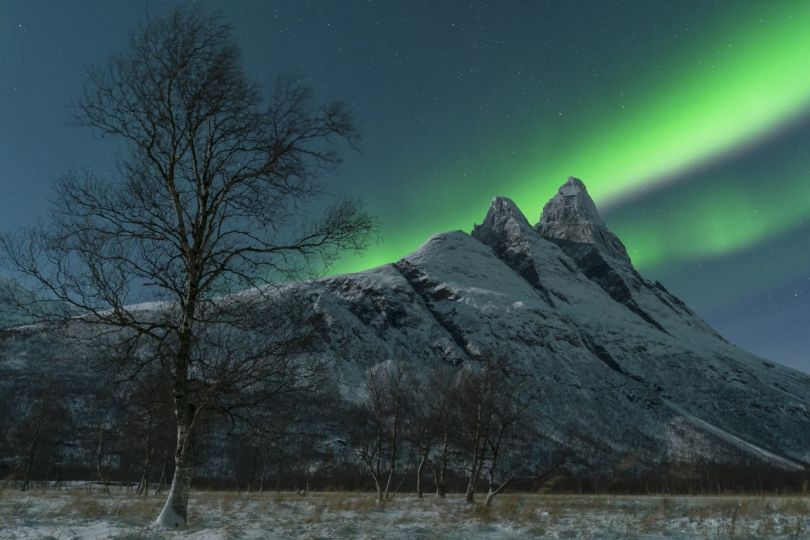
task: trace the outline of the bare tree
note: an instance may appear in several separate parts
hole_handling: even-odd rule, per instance
[[[77,386],[72,373],[62,364],[55,362],[57,369],[53,369],[53,364],[26,362],[23,369],[10,369],[9,363],[3,361],[20,353],[20,342],[27,331],[4,331],[0,337],[0,350],[4,357],[0,362],[0,397],[3,418],[0,427],[2,438],[0,445],[0,460],[8,459],[8,473],[0,486],[0,491],[6,488],[12,481],[19,482],[20,489],[27,490],[35,480],[49,480],[56,464],[61,460],[74,427],[66,397],[70,390]],[[49,345],[46,341],[26,342],[28,354],[41,355]]]
[[[171,392],[166,387],[171,379],[166,362],[155,362],[153,366],[148,366],[137,373],[132,374],[121,384],[127,387],[123,393],[127,399],[124,406],[127,413],[125,424],[125,436],[134,452],[141,452],[142,459],[139,464],[138,480],[136,486],[136,494],[144,496],[149,495],[149,486],[157,451],[172,437],[167,420],[171,419],[172,409],[170,402]]]
[[[416,468],[416,493],[418,498],[424,498],[423,473],[425,466],[431,469],[436,490],[436,496],[443,498],[446,494],[446,482],[451,446],[450,433],[458,419],[456,413],[457,386],[460,381],[460,369],[448,364],[441,364],[429,370],[422,376],[414,376],[407,397],[410,403],[409,414],[404,420],[404,431],[406,439],[412,444],[416,451],[418,462]]]
[[[486,507],[508,486],[518,481],[538,481],[546,477],[564,463],[562,459],[548,466],[546,456],[535,456],[531,450],[537,448],[536,440],[542,435],[538,429],[540,421],[535,412],[535,406],[540,398],[529,377],[521,373],[504,358],[490,354],[483,354],[477,366],[465,366],[460,386],[457,403],[461,420],[461,446],[469,455],[468,480],[465,496],[467,502],[473,503],[479,481],[484,473],[488,481],[488,490],[485,502]]]
[[[465,366],[457,403],[459,408],[460,426],[460,446],[469,455],[468,476],[465,499],[469,503],[474,502],[475,492],[483,469],[486,456],[486,437],[489,429],[490,415],[495,389],[492,384],[495,380],[493,373],[489,373],[489,366],[485,365],[480,372],[469,366]]]
[[[393,497],[399,487],[392,485],[396,478],[400,456],[402,428],[403,420],[406,415],[407,387],[409,383],[407,370],[402,362],[388,361],[370,367],[365,374],[363,388],[365,397],[356,409],[352,422],[352,438],[360,460],[364,463],[375,484],[377,503],[382,502]]]
[[[488,428],[485,432],[486,472],[488,484],[488,491],[483,505],[490,506],[495,498],[509,486],[517,482],[528,482],[537,483],[547,478],[567,462],[567,453],[561,453],[556,460],[549,461],[549,456],[536,455],[537,441],[543,435],[538,428],[540,420],[531,408],[540,400],[537,392],[527,379],[509,369],[505,363],[499,362],[481,374],[492,379],[488,384],[492,386],[494,391],[490,405]]]
[[[132,33],[127,50],[111,59],[106,68],[89,70],[87,86],[77,108],[78,123],[125,144],[128,151],[120,161],[120,180],[72,173],[58,180],[51,225],[2,239],[2,247],[11,267],[37,286],[36,297],[58,300],[62,316],[72,316],[74,323],[86,323],[100,334],[112,334],[151,351],[135,358],[134,365],[158,357],[169,358],[177,433],[174,475],[168,497],[154,525],[169,528],[185,528],[193,466],[192,451],[201,412],[209,408],[235,410],[241,406],[257,405],[272,387],[244,403],[233,396],[219,401],[222,388],[254,390],[263,374],[272,373],[282,387],[297,377],[282,373],[284,368],[299,369],[280,359],[290,350],[268,345],[241,348],[234,357],[210,351],[210,347],[242,331],[258,334],[250,310],[237,308],[229,294],[250,288],[271,301],[277,292],[263,285],[325,268],[344,250],[362,250],[374,232],[375,220],[350,200],[328,208],[319,220],[301,220],[322,191],[318,174],[338,164],[338,143],[357,139],[351,116],[339,102],[316,105],[309,90],[289,78],[280,80],[267,101],[243,73],[229,27],[216,16],[181,8],[162,18],[150,18]],[[140,306],[132,302],[145,298],[159,303]]]
[[[41,400],[36,405],[30,416],[23,425],[29,428],[25,433],[29,441],[25,450],[24,457],[17,469],[24,467],[23,480],[19,490],[26,491],[29,487],[31,482],[34,465],[38,450],[44,434],[46,434],[45,426],[47,410],[45,404],[45,400]]]

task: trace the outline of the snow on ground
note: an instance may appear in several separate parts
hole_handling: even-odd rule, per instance
[[[118,538],[135,539],[184,538],[202,540],[226,538],[397,538],[500,539],[541,537],[550,538],[650,539],[655,538],[806,538],[810,532],[810,498],[763,496],[752,497],[724,496],[693,497],[645,496],[504,495],[498,498],[491,509],[468,505],[458,498],[420,500],[406,494],[378,507],[371,494],[343,493],[315,493],[305,496],[287,493],[243,494],[216,492],[197,492],[192,495],[189,520],[191,528],[181,533],[160,533],[145,527],[158,513],[163,501],[160,497],[139,498],[128,493],[90,494],[85,490],[16,492],[7,490],[0,494],[0,537],[11,539],[69,538],[82,539]]]

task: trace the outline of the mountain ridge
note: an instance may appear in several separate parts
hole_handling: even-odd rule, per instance
[[[513,358],[525,372],[536,378],[544,396],[543,416],[562,425],[549,431],[548,437],[562,447],[567,432],[596,442],[580,451],[594,464],[604,465],[635,451],[625,445],[630,440],[645,466],[671,461],[766,462],[778,468],[799,469],[810,460],[808,445],[810,376],[765,361],[730,344],[660,283],[647,281],[632,266],[619,239],[609,232],[595,209],[588,216],[600,230],[588,237],[577,227],[554,231],[550,219],[533,227],[510,199],[496,196],[483,222],[470,232],[453,231],[432,236],[418,250],[396,262],[367,271],[303,284],[303,288],[318,289],[319,298],[330,297],[332,317],[344,306],[350,312],[367,303],[365,296],[386,297],[391,305],[364,308],[383,319],[392,306],[406,313],[408,301],[389,294],[389,286],[375,277],[386,273],[386,280],[403,279],[394,290],[412,295],[410,307],[423,313],[417,317],[431,327],[432,336],[414,336],[406,324],[392,323],[376,329],[380,341],[365,354],[382,359],[404,356],[416,363],[474,361],[488,350]],[[330,328],[328,332],[361,336],[367,332],[342,316],[346,329]],[[365,356],[359,349],[344,356],[347,362]],[[366,292],[345,293],[362,281]],[[582,190],[577,196],[590,198],[580,180]]]
[[[395,262],[360,272],[286,285],[267,294],[284,294],[302,308],[302,322],[314,337],[309,355],[329,362],[339,394],[349,402],[358,400],[364,373],[371,367],[394,359],[408,362],[417,371],[448,364],[454,366],[478,362],[488,355],[503,356],[542,398],[534,411],[541,420],[543,437],[536,441],[537,451],[546,455],[568,449],[579,458],[581,468],[621,477],[683,464],[713,463],[733,467],[764,467],[782,471],[805,471],[810,459],[810,375],[770,362],[731,345],[660,283],[648,281],[635,270],[620,240],[607,229],[581,180],[569,179],[545,207],[553,217],[532,226],[511,199],[496,196],[482,222],[469,232],[453,231],[433,235],[416,251]],[[0,367],[12,371],[31,361],[25,339],[44,341],[31,329],[8,342],[14,345],[0,356]],[[243,293],[245,301],[261,301],[263,294]]]

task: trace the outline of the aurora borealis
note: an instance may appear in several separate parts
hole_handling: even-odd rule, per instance
[[[361,197],[383,222],[382,241],[362,256],[346,256],[332,272],[354,271],[395,260],[416,248],[431,234],[452,229],[471,230],[495,195],[509,196],[534,223],[544,203],[569,174],[583,178],[611,228],[621,237],[640,272],[664,283],[736,343],[766,356],[810,371],[810,338],[797,330],[810,322],[810,211],[810,3],[782,1],[760,2],[328,2],[289,1],[279,2],[206,3],[220,8],[232,22],[244,51],[245,69],[263,85],[284,72],[298,72],[321,95],[343,99],[351,105],[364,134],[361,153],[349,152],[329,191],[337,196]],[[128,26],[145,12],[145,1],[116,6],[100,1],[33,4],[21,1],[0,2],[0,224],[4,229],[32,222],[45,211],[48,181],[70,168],[92,167],[114,174],[114,153],[86,133],[64,127],[70,116],[63,104],[79,93],[84,65],[102,62],[125,38]]]
[[[491,172],[479,179],[451,180],[452,172],[439,173],[451,184],[473,184],[487,195],[455,203],[450,220],[444,215],[431,230],[465,228],[479,218],[490,194],[508,194],[534,219],[542,204],[572,169],[585,180],[597,203],[620,206],[623,199],[667,181],[685,181],[689,186],[679,202],[682,211],[695,217],[673,234],[665,231],[667,223],[655,223],[642,233],[638,224],[619,222],[618,232],[627,238],[637,264],[643,268],[667,259],[698,258],[737,251],[797,225],[810,214],[810,188],[802,171],[803,162],[788,164],[795,172],[775,187],[760,183],[745,190],[735,185],[737,177],[712,178],[712,189],[702,189],[689,181],[698,166],[726,159],[735,160],[737,150],[748,151],[762,141],[801,120],[810,112],[810,78],[804,74],[810,69],[810,4],[772,7],[752,24],[750,12],[738,16],[738,25],[729,24],[700,47],[691,43],[683,53],[668,62],[673,66],[657,76],[644,75],[612,99],[596,100],[567,115],[566,126],[537,136],[536,141],[519,147],[523,156],[518,163],[501,165],[497,192],[492,190]],[[396,246],[374,251],[359,263],[347,262],[345,269],[360,269],[372,262],[391,260],[404,254],[398,246],[414,248],[426,238],[424,233],[413,239],[397,230],[387,232],[385,238],[397,237]],[[496,147],[489,156],[483,155],[479,166],[485,171],[490,158],[497,158],[501,149]],[[442,214],[440,204],[448,199],[438,198],[432,213]],[[778,213],[767,210],[778,206]]]

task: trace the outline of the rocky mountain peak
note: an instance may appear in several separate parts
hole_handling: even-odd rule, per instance
[[[504,242],[508,243],[517,239],[527,231],[531,232],[532,228],[527,219],[511,199],[504,197],[495,197],[492,202],[482,225],[475,225],[471,235],[486,244],[493,245]]]
[[[569,177],[565,183],[560,187],[555,195],[544,205],[538,226],[552,235],[569,232],[572,226],[580,227],[585,224],[606,227],[598,212],[595,204],[588,193],[585,185],[579,178]]]
[[[585,185],[579,178],[569,177],[565,183],[559,188],[557,194],[545,204],[539,222],[536,226],[537,231],[544,237],[557,243],[589,244],[594,246],[605,255],[630,263],[630,260],[625,248],[618,238],[609,231],[605,223],[601,218],[594,202],[588,193]]]
[[[486,219],[488,220],[493,219],[516,218],[529,224],[527,220],[514,202],[510,198],[499,196],[493,199],[489,208]]]
[[[505,197],[494,197],[483,223],[473,226],[472,237],[494,248],[503,249],[510,247],[515,248],[528,236],[533,236],[537,234],[521,211],[513,201]]]

